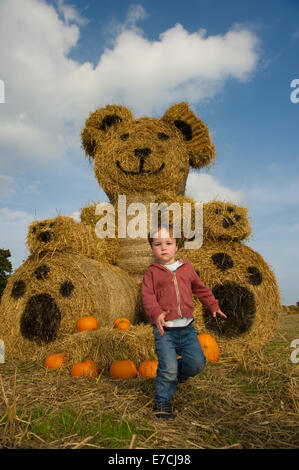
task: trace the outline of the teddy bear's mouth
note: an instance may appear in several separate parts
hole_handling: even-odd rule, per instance
[[[138,171],[130,171],[126,170],[123,168],[118,160],[116,161],[116,165],[124,174],[129,175],[144,175],[142,174],[151,175],[155,175],[162,171],[165,166],[165,165],[164,161],[159,168],[155,170],[151,171],[152,170],[144,170],[143,165],[144,167],[144,159],[141,159],[140,162]]]

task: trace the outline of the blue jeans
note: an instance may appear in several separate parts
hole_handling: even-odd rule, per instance
[[[155,325],[153,325],[153,330],[155,342],[155,347],[159,362],[157,371],[155,397],[154,404],[163,403],[170,403],[172,396],[176,389],[179,376],[183,381],[200,373],[206,365],[206,359],[199,342],[193,323],[182,329],[164,328],[164,333],[162,336]],[[182,356],[178,361],[177,354]]]

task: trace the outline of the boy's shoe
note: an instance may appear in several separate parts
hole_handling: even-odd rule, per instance
[[[153,410],[155,414],[155,416],[159,419],[166,419],[166,420],[170,419],[174,419],[176,416],[176,415],[172,413],[171,406],[169,403],[157,403],[159,404],[154,404]]]

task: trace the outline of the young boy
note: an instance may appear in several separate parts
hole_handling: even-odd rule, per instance
[[[206,359],[202,351],[193,323],[193,308],[192,293],[196,295],[205,307],[212,313],[214,317],[218,314],[226,318],[225,314],[220,310],[218,302],[196,273],[192,265],[184,259],[175,260],[175,255],[178,249],[178,241],[173,236],[173,229],[160,226],[152,238],[148,236],[152,250],[157,262],[152,263],[145,272],[142,284],[142,299],[144,308],[152,323],[156,350],[158,357],[158,364],[154,405],[157,418],[169,419],[175,417],[171,410],[171,399],[179,381],[185,381],[188,377],[197,375],[206,365]],[[178,361],[177,354],[182,355]]]

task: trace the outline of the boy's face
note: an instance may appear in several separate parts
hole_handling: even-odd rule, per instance
[[[172,237],[169,233],[165,228],[161,228],[154,236],[152,243],[152,251],[158,262],[162,264],[171,264],[175,262],[175,253],[177,252],[178,248],[176,244],[176,239]]]

